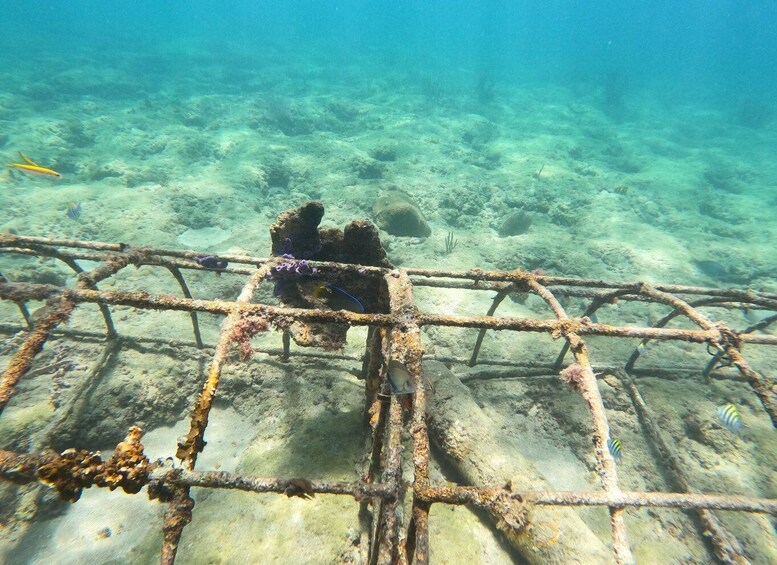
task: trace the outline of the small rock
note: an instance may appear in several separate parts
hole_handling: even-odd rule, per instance
[[[517,235],[520,235],[527,232],[532,222],[531,216],[522,210],[518,210],[507,217],[499,229],[498,233],[500,237],[505,237]]]
[[[378,198],[373,208],[373,212],[378,226],[385,231],[392,235],[410,237],[427,237],[431,235],[431,230],[423,214],[415,202],[407,195],[399,191],[392,191]]]

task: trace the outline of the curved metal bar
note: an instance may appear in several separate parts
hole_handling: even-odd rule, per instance
[[[625,295],[634,294],[631,290],[619,290],[596,297],[586,309],[582,316],[583,317],[589,317],[595,314],[596,311],[605,304],[611,303],[616,299]],[[566,340],[558,356],[554,365],[556,370],[560,370],[567,353],[570,347],[570,343]]]
[[[592,419],[594,452],[598,465],[601,484],[605,492],[609,495],[619,494],[621,490],[619,484],[616,464],[607,446],[607,440],[611,437],[603,401],[590,362],[587,348],[583,340],[570,324],[568,331],[559,329],[558,333],[552,334],[554,338],[563,337],[569,344],[576,362],[576,367],[569,366],[575,375],[569,377],[570,384],[581,394],[589,410]],[[609,506],[612,542],[616,563],[622,565],[633,563],[634,559],[629,544],[622,507]],[[557,318],[560,324],[571,322],[564,309],[552,292],[535,278],[531,277],[526,280],[529,290],[541,297]]]
[[[78,275],[86,271],[73,258],[61,253],[56,249],[50,247],[35,245],[33,244],[26,247],[37,255],[49,257],[56,259],[64,263],[74,271]],[[103,304],[97,304],[99,308],[104,320],[106,328],[106,337],[109,339],[115,338],[117,335],[110,311],[107,305]],[[98,289],[95,284],[94,289]]]
[[[515,289],[513,285],[511,285],[499,290],[493,300],[492,304],[487,313],[487,316],[493,316],[496,310],[503,300]],[[475,366],[480,349],[487,330],[487,328],[481,328],[478,335],[471,357],[468,363],[469,368]]]
[[[192,299],[192,296],[181,272],[176,266],[166,265],[166,267],[176,279],[181,288],[185,298]],[[198,349],[202,349],[203,347],[199,325],[197,311],[190,311],[190,315],[192,322],[194,336]]]
[[[32,329],[32,320],[28,309],[25,302],[21,301],[14,301],[20,311],[21,314],[24,319],[28,329]],[[7,278],[0,272],[0,283],[5,283],[9,282]]]
[[[748,334],[766,328],[777,320],[777,314],[773,314],[744,329],[741,333]],[[719,351],[714,354],[712,359],[709,362],[702,373],[704,377],[708,378],[710,373],[711,373],[724,355],[725,354]]]
[[[637,360],[651,338],[644,338],[635,349],[626,364],[624,369],[627,373],[631,373]],[[676,308],[655,323],[653,328],[663,328],[674,318],[684,313],[681,308]],[[694,308],[704,306],[717,305],[727,300],[716,298],[712,298],[693,302],[688,305]],[[705,368],[705,377],[709,372]]]
[[[653,298],[658,302],[671,306],[682,311],[683,314],[704,331],[716,332],[717,336],[708,339],[707,343],[721,351],[730,359],[732,363],[739,371],[759,398],[764,409],[770,417],[773,426],[777,429],[777,403],[769,380],[752,369],[740,350],[745,342],[744,337],[749,334],[738,333],[721,323],[714,323],[687,302],[672,295],[645,284],[639,291],[645,295]]]

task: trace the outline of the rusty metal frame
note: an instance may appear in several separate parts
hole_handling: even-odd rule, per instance
[[[474,505],[498,516],[509,504],[565,506],[606,506],[610,513],[614,559],[619,565],[633,562],[622,514],[630,507],[662,507],[697,511],[720,563],[747,562],[737,540],[722,527],[712,510],[768,513],[777,516],[777,499],[695,492],[653,419],[634,378],[639,347],[623,369],[606,367],[605,371],[621,379],[650,438],[668,463],[679,493],[621,491],[615,463],[606,446],[610,431],[596,378],[583,337],[588,335],[653,340],[676,340],[705,344],[715,357],[703,374],[708,378],[714,366],[725,363],[738,369],[777,428],[777,390],[774,380],[754,370],[742,354],[743,344],[777,345],[776,335],[754,333],[755,326],[739,332],[706,317],[698,307],[777,310],[777,294],[745,290],[605,281],[541,275],[520,270],[488,272],[475,269],[464,272],[422,269],[391,269],[334,263],[313,263],[321,274],[337,271],[382,278],[389,305],[389,312],[364,314],[343,311],[291,308],[253,303],[254,293],[279,259],[234,255],[223,256],[231,263],[223,272],[249,277],[236,301],[193,299],[182,273],[186,270],[206,270],[191,259],[201,253],[137,247],[118,244],[0,234],[0,253],[57,258],[79,274],[74,288],[12,282],[0,276],[0,299],[16,302],[23,315],[29,301],[46,301],[31,320],[25,315],[24,338],[0,378],[0,416],[39,351],[81,303],[98,304],[106,321],[106,350],[114,351],[120,338],[110,318],[110,306],[189,312],[192,319],[195,347],[203,348],[196,313],[207,312],[225,317],[208,374],[192,411],[190,430],[175,452],[182,465],[173,465],[167,460],[149,461],[143,453],[140,429],[133,427],[107,462],[96,452],[69,450],[62,453],[21,454],[0,451],[0,478],[17,483],[42,482],[56,488],[63,498],[76,501],[84,487],[105,486],[133,493],[148,484],[150,496],[168,504],[163,527],[162,563],[173,563],[183,528],[190,522],[194,503],[189,494],[191,488],[218,488],[306,497],[315,493],[353,496],[359,504],[369,563],[429,563],[429,511],[432,504]],[[481,329],[468,365],[475,365],[487,329],[542,333],[565,340],[555,363],[535,374],[558,373],[569,351],[574,356],[572,384],[583,397],[591,414],[593,444],[602,489],[592,492],[515,491],[494,485],[446,486],[432,484],[429,478],[430,445],[426,419],[426,391],[421,368],[423,353],[421,338],[424,325]],[[283,332],[281,360],[290,360],[289,325],[295,321],[342,323],[370,327],[363,367],[366,398],[365,419],[372,427],[371,451],[363,478],[353,482],[328,482],[297,478],[263,478],[194,469],[222,371],[232,345],[272,325]],[[498,292],[486,316],[441,315],[417,310],[413,289],[422,286]],[[164,267],[176,278],[184,296],[99,290],[96,285],[130,265]],[[654,327],[612,326],[591,320],[598,309],[619,300],[649,302],[669,307],[672,313]],[[398,397],[381,395],[390,361],[401,362],[415,381],[411,415],[406,424]],[[511,293],[529,293],[540,297],[553,315],[553,320],[494,316],[499,305]],[[406,483],[402,476],[402,429],[412,436],[412,514],[405,525],[401,508]],[[558,299],[566,295],[591,301],[582,317],[570,317]],[[666,323],[676,316],[691,321],[698,329],[666,328]],[[99,265],[86,273],[79,267],[78,260],[96,261]],[[757,326],[760,330],[777,319],[773,315]]]

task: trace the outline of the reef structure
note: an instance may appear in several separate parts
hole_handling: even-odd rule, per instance
[[[334,304],[317,292],[323,284],[358,299],[365,313],[388,312],[388,299],[380,276],[371,276],[368,267],[392,268],[381,244],[377,227],[368,220],[353,220],[342,230],[332,227],[319,227],[324,214],[324,206],[319,202],[307,202],[298,208],[282,212],[270,229],[273,255],[284,260],[272,270],[270,277],[275,283],[274,293],[284,306],[304,308],[317,308],[348,309],[347,304]],[[324,324],[295,321],[285,328],[297,345],[322,347],[327,350],[340,349],[344,344],[349,326],[345,324]],[[316,261],[327,261],[355,265],[352,270],[329,270],[315,266]]]

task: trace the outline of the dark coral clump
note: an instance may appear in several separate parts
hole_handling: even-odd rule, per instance
[[[377,228],[367,220],[354,220],[342,230],[335,228],[318,228],[325,209],[319,202],[309,202],[298,208],[283,212],[270,228],[273,254],[282,257],[283,261],[274,267],[269,278],[275,282],[275,294],[284,305],[306,308],[320,308],[328,306],[314,296],[316,288],[322,284],[335,286],[358,298],[366,312],[384,312],[388,308],[381,278],[369,276],[365,270],[336,270],[313,267],[308,261],[325,261],[391,268],[381,245]],[[332,350],[343,346],[348,326],[341,324],[310,324],[295,321],[288,329],[298,345],[313,345]]]
[[[282,212],[277,221],[270,228],[273,255],[278,256],[287,254],[296,258],[309,259],[321,251],[321,243],[318,231],[318,226],[324,214],[324,206],[318,202],[309,202],[298,208]]]

